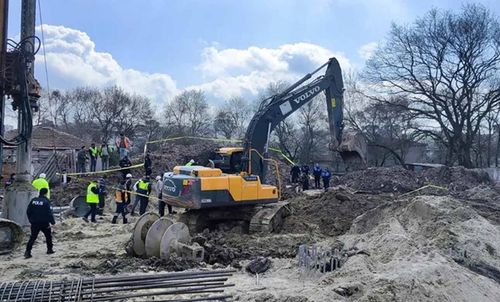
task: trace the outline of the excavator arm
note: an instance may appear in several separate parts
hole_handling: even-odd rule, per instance
[[[338,61],[332,57],[329,61],[304,77],[281,93],[273,96],[263,101],[259,109],[250,122],[244,140],[244,148],[243,165],[250,174],[259,175],[264,181],[265,171],[265,166],[259,154],[266,154],[270,135],[277,125],[322,92],[326,94],[329,128],[331,135],[330,148],[345,154],[349,159],[349,164],[356,160],[362,167],[365,161],[366,148],[363,142],[349,142],[342,146],[343,128],[343,84],[341,68]],[[304,85],[304,83],[326,66],[325,74]],[[349,135],[351,139],[361,140],[361,136]]]

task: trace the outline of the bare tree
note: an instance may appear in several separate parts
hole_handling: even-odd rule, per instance
[[[500,83],[499,79],[500,57],[500,27],[498,22],[487,9],[480,5],[473,4],[464,6],[461,12],[457,14],[447,11],[433,10],[410,26],[393,25],[388,39],[367,64],[367,77],[372,83],[382,86],[382,93],[398,96],[383,100],[408,112],[415,121],[421,121],[417,130],[422,134],[433,138],[447,148],[447,164],[457,163],[467,167],[473,167],[471,155],[474,138],[478,133],[482,122],[491,110],[495,110],[500,105]],[[407,102],[393,103],[393,100],[407,99]],[[431,128],[434,126],[440,127],[437,131]]]
[[[327,128],[328,130],[327,117],[327,110],[324,96],[321,95],[316,97],[307,104],[299,109],[298,124],[300,128],[300,151],[300,160],[305,163],[308,163],[317,159],[318,156],[322,153],[320,149],[327,149],[328,141]]]
[[[220,133],[226,138],[229,139],[236,137],[237,138],[243,138],[245,133],[247,124],[248,124],[251,112],[251,109],[249,105],[243,98],[239,97],[228,99],[220,109],[216,110],[214,121],[214,129],[216,135]]]
[[[164,115],[168,126],[174,129],[177,134],[182,135],[197,136],[210,134],[209,126],[211,123],[211,116],[208,109],[208,104],[204,93],[200,90],[186,90],[179,94],[170,102],[166,106]]]

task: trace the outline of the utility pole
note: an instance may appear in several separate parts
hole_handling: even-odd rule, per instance
[[[6,55],[7,44],[8,20],[8,0],[0,0],[0,77],[1,81],[0,94],[0,136],[4,137],[5,111],[5,77]],[[3,175],[3,145],[0,141],[0,175]]]
[[[5,195],[5,199],[7,211],[7,218],[14,221],[23,226],[30,225],[26,215],[26,210],[30,200],[37,194],[31,184],[31,168],[32,164],[31,159],[31,136],[25,137],[25,141],[17,147],[16,162],[17,178],[16,182],[7,189]],[[33,53],[35,42],[34,36],[35,32],[36,0],[22,0],[21,23],[21,41],[27,40],[28,42],[23,43],[25,55]],[[19,104],[27,104],[28,110],[31,110],[31,106],[27,81],[29,77],[33,78],[34,72],[34,57],[29,57],[23,56],[23,60],[26,60],[23,68],[27,71],[19,70],[19,78],[21,78]],[[23,118],[21,110],[21,106],[18,107],[18,132],[21,133],[21,129],[26,126],[22,122]],[[28,121],[32,126],[32,119]]]

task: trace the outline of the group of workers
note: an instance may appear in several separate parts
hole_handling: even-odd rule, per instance
[[[133,184],[130,169],[123,169],[132,166],[125,151],[121,151],[120,167],[122,167],[123,177],[118,186],[114,188],[116,208],[111,223],[115,224],[121,215],[124,224],[128,223],[127,214],[134,215],[135,210],[139,206],[139,214],[143,215],[147,210],[151,193],[156,191],[156,198],[159,202],[159,216],[164,217],[166,206],[169,214],[175,214],[171,205],[164,201],[162,192],[163,186],[163,180],[161,176],[157,176],[155,185],[151,182],[152,166],[149,151],[145,157],[145,175]],[[30,258],[33,245],[40,231],[46,236],[47,254],[54,253],[50,226],[56,223],[51,209],[49,184],[43,172],[32,183],[39,193],[38,197],[32,199],[27,209],[27,215],[31,225],[31,235],[25,251],[25,258]],[[83,217],[84,222],[97,222],[96,217],[99,208],[103,209],[107,192],[105,177],[101,177],[96,181],[91,181],[87,187],[86,194],[86,201],[89,207],[88,211]],[[291,170],[291,183],[301,183],[303,190],[309,190],[310,174],[310,169],[308,165],[299,166],[295,164]],[[332,173],[327,169],[315,164],[312,170],[312,175],[314,179],[314,187],[321,190],[321,179],[325,190],[329,189]],[[89,152],[97,152],[94,143]],[[194,165],[194,160],[190,160],[185,166]],[[15,174],[11,175],[12,183],[15,179]],[[102,149],[97,154],[103,157]],[[96,167],[91,163],[91,169]]]
[[[86,164],[88,161],[90,162],[89,167],[89,172],[95,172],[97,168],[97,162],[99,157],[101,160],[101,167],[103,171],[109,169],[109,163],[111,154],[114,150],[109,144],[104,142],[101,146],[97,146],[93,142],[88,149],[83,145],[77,154],[77,160],[76,167],[77,173],[86,173]],[[115,143],[115,148],[119,151],[120,159],[121,160],[125,157],[127,157],[131,144],[130,139],[120,132],[120,136],[116,138]]]
[[[291,175],[291,182],[295,184],[300,183],[303,190],[310,190],[310,169],[308,165],[298,166],[300,165],[294,165],[291,169],[290,173]],[[323,188],[326,192],[330,186],[330,182],[332,174],[327,167],[322,168],[317,162],[312,169],[312,173],[314,181],[314,189],[321,189],[321,179],[323,182]]]

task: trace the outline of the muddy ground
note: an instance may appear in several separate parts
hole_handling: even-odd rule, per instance
[[[500,195],[496,187],[481,175],[467,169],[433,171],[418,177],[406,170],[380,170],[378,174],[376,170],[366,172],[372,179],[358,171],[335,184],[341,185],[325,193],[312,190],[289,199],[291,215],[286,218],[281,233],[267,235],[245,234],[244,230],[237,228],[192,234],[194,240],[204,247],[206,257],[204,263],[195,263],[173,257],[167,261],[156,259],[140,259],[127,256],[124,247],[130,237],[132,225],[111,225],[109,213],[95,225],[85,223],[81,219],[71,218],[58,223],[54,228],[56,255],[44,255],[45,248],[41,237],[35,247],[32,259],[24,260],[22,248],[9,255],[0,256],[0,280],[23,280],[31,278],[51,278],[74,277],[192,269],[236,268],[238,272],[229,280],[237,285],[227,290],[238,301],[276,302],[307,301],[500,301]],[[297,266],[297,247],[302,244],[315,244],[324,248],[365,251],[349,257],[343,267],[330,273],[306,273]],[[247,262],[259,256],[269,257],[272,262],[270,270],[258,277],[246,273],[244,269]],[[431,183],[441,188],[420,188]],[[356,177],[360,180],[357,185],[353,182]]]

